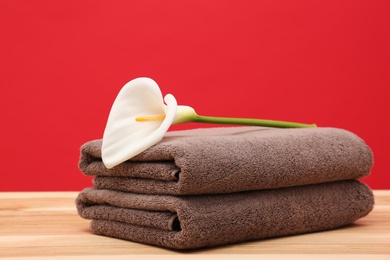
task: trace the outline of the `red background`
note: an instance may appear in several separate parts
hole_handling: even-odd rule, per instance
[[[374,152],[375,164],[371,175],[362,180],[375,189],[390,188],[390,178],[387,170],[390,144],[388,136],[390,69],[390,2],[386,0],[376,1],[246,0],[207,0],[187,1],[177,0],[159,1],[99,0],[35,1],[0,0],[0,62],[1,174],[0,191],[13,191],[78,190],[91,185],[91,179],[82,175],[78,168],[79,148],[84,142],[102,137],[109,110],[118,92],[127,81],[140,76],[149,76],[158,82],[164,95],[171,92],[180,104],[192,106],[202,115],[249,117],[302,122],[348,129],[363,138]],[[201,125],[187,124],[172,129],[194,128]]]

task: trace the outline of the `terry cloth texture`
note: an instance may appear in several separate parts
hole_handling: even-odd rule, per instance
[[[366,215],[372,210],[374,202],[373,194],[368,187],[356,180],[347,180],[335,182],[277,189],[222,194],[191,196],[161,195],[139,194],[109,190],[101,190],[93,188],[86,189],[80,193],[76,201],[78,212],[83,218],[92,219],[91,229],[97,234],[174,249],[191,249],[216,246],[252,240],[334,229],[349,224]]]
[[[137,193],[183,195],[216,194],[265,189],[270,189],[361,178],[368,175],[372,166],[373,160],[371,151],[364,141],[354,134],[345,130],[334,128],[312,128],[282,129],[255,127],[222,127],[168,132],[162,141],[135,157],[111,169],[107,169],[101,161],[101,140],[96,140],[85,143],[81,148],[80,169],[86,175],[96,176],[94,183],[95,188],[116,190]]]

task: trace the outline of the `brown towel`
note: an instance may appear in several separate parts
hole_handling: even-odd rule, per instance
[[[258,239],[334,229],[351,223],[369,213],[373,209],[374,199],[371,190],[363,184],[355,180],[335,182],[269,190],[243,192],[220,195],[181,196],[136,194],[109,190],[87,189],[80,193],[76,201],[79,214],[84,218],[92,219],[91,226],[94,233],[163,247],[178,249],[190,249],[208,247]]]
[[[331,128],[280,129],[256,127],[222,127],[168,132],[162,141],[139,155],[111,169],[107,169],[101,161],[101,140],[90,141],[82,146],[79,166],[84,174],[97,176],[93,182],[96,188],[126,191],[138,193],[187,195],[196,194],[215,194],[303,185],[350,179],[356,179],[361,178],[369,174],[373,162],[371,151],[363,141],[353,133],[341,129]]]

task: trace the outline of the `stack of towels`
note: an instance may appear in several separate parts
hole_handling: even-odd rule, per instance
[[[90,141],[82,146],[79,167],[85,175],[94,176],[93,187],[87,188],[80,193],[76,201],[78,212],[81,217],[91,220],[91,229],[96,234],[174,249],[191,249],[209,247],[267,238],[328,230],[348,225],[365,216],[373,209],[374,199],[371,189],[358,180],[370,173],[373,161],[371,150],[358,136],[346,130],[331,128],[280,129],[256,127],[220,127],[168,132],[162,141],[133,158],[111,169],[105,167],[101,159],[101,140]]]

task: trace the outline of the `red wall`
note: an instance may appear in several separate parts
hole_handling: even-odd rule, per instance
[[[262,118],[304,122],[347,129],[361,136],[374,151],[375,165],[370,176],[362,180],[375,189],[390,188],[388,168],[390,142],[388,136],[390,72],[390,2],[386,0],[372,1],[250,0],[144,1],[76,0],[60,1],[0,0],[0,64],[1,174],[0,191],[79,190],[90,185],[91,179],[82,175],[77,167],[80,145],[89,140],[101,138],[111,105],[121,87],[128,81],[139,76],[147,76],[157,80],[164,94],[173,93],[180,104],[191,105],[200,114],[207,115]],[[192,128],[199,125],[188,124],[174,129]]]

